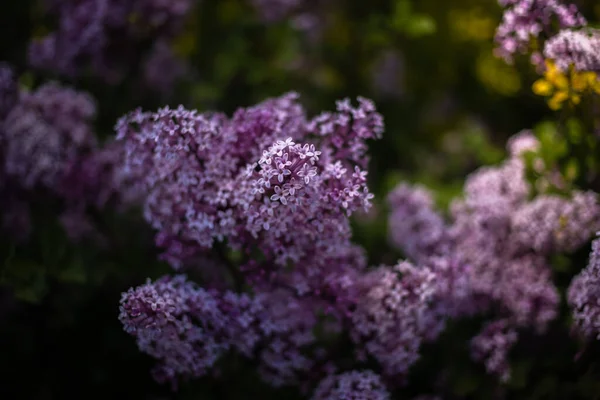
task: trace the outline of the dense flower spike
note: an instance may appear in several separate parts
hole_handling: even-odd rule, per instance
[[[436,313],[436,275],[428,268],[416,267],[408,262],[401,262],[393,268],[381,267],[365,275],[358,284],[360,289],[356,310],[352,314],[352,338],[358,344],[364,347],[365,351],[381,363],[384,373],[389,376],[396,376],[405,374],[410,366],[419,358],[419,348],[425,337],[434,338],[444,327],[444,317]]]
[[[226,140],[221,133],[220,123],[223,118],[219,115],[199,115],[195,112],[187,111],[181,107],[174,110],[167,108],[161,109],[155,114],[137,111],[120,120],[117,126],[118,139],[125,140],[126,158],[125,167],[126,173],[143,183],[148,193],[145,203],[145,217],[164,236],[179,237],[179,242],[194,241],[201,247],[211,247],[215,235],[232,234],[230,225],[219,221],[221,217],[228,218],[224,212],[219,213],[219,202],[226,201],[228,193],[219,195],[219,184],[231,175],[232,160],[218,146],[219,141]]]
[[[29,62],[35,68],[48,70],[69,76],[77,76],[90,67],[100,76],[109,82],[119,81],[126,72],[127,65],[135,62],[134,56],[139,50],[144,38],[170,37],[182,25],[183,19],[192,6],[192,0],[176,0],[167,2],[160,0],[86,0],[80,1],[68,0],[64,1],[46,0],[45,5],[48,13],[57,17],[58,21],[57,30],[31,43],[29,51]]]
[[[382,120],[370,101],[360,98],[358,108],[353,108],[348,101],[338,102],[338,113],[326,113],[308,122],[295,94],[291,93],[245,109],[239,109],[230,120],[221,114],[199,114],[181,107],[174,109],[164,108],[155,113],[135,112],[121,119],[117,125],[118,139],[124,141],[127,154],[126,171],[144,182],[148,195],[145,202],[145,217],[159,233],[157,237],[167,248],[166,253],[174,266],[181,266],[185,257],[210,248],[215,240],[228,239],[230,244],[249,251],[258,247],[273,266],[284,266],[289,262],[308,262],[307,257],[317,254],[324,258],[348,245],[350,234],[348,215],[355,211],[369,209],[371,196],[366,185],[366,173],[362,168],[367,162],[365,140],[380,137],[383,126]]]
[[[389,235],[391,243],[401,249],[410,259],[419,260],[429,256],[434,252],[439,252],[443,253],[448,241],[447,228],[443,219],[434,209],[434,203],[430,193],[427,189],[419,186],[412,187],[406,184],[400,184],[387,196],[387,201],[391,209],[389,220]]]
[[[156,358],[159,363],[153,373],[159,382],[171,382],[175,385],[179,376],[198,377],[204,375],[229,348],[224,332],[229,328],[227,317],[220,308],[219,299],[215,294],[206,291],[186,281],[184,276],[164,277],[153,283],[149,282],[135,289],[131,289],[122,295],[119,318],[127,332],[135,337],[140,350]]]
[[[581,335],[588,338],[600,339],[600,239],[595,239],[592,244],[592,250],[589,257],[589,262],[586,268],[581,271],[578,275],[574,277],[568,290],[568,301],[573,311],[574,329]]]
[[[6,117],[2,134],[5,145],[5,169],[7,174],[19,180],[20,184],[26,188],[41,187],[56,189],[59,185],[70,162],[80,155],[96,147],[95,136],[90,125],[96,113],[95,101],[87,94],[63,87],[55,83],[48,83],[31,92],[22,92],[18,103]]]
[[[314,354],[309,353],[309,348],[315,344],[314,329],[317,323],[315,311],[317,310],[312,302],[295,298],[294,294],[285,290],[275,290],[277,291],[259,293],[255,300],[259,305],[256,316],[257,324],[257,334],[259,338],[259,350],[258,354],[259,366],[259,371],[263,379],[271,385],[277,387],[298,384],[315,366],[316,359]]]
[[[330,158],[342,161],[344,167],[355,164],[365,169],[368,163],[366,139],[380,139],[384,129],[383,118],[377,111],[373,102],[365,98],[358,97],[359,106],[355,109],[347,98],[336,103],[337,113],[326,112],[314,118],[308,126],[308,130],[320,136],[328,151],[324,151],[323,157],[330,163]]]
[[[508,354],[518,339],[518,334],[511,326],[511,324],[504,320],[500,320],[487,324],[479,335],[472,339],[471,347],[473,358],[484,362],[488,373],[496,375],[503,381],[507,381],[510,377],[510,369],[508,361]]]
[[[390,395],[380,377],[372,371],[366,370],[362,371],[352,371],[336,375],[332,375],[327,377],[321,381],[315,390],[311,399],[316,400],[385,400],[390,399]]]
[[[422,265],[431,270],[436,276],[436,292],[435,311],[440,318],[456,318],[473,314],[479,310],[479,305],[474,297],[472,271],[470,266],[458,258],[446,254],[441,256],[431,256],[421,261]],[[437,333],[432,331],[429,339],[435,339]]]
[[[165,277],[130,290],[122,295],[120,319],[126,331],[135,337],[141,350],[156,358],[159,364],[154,372],[158,381],[176,384],[179,379],[205,375],[218,359],[232,348],[247,357],[258,357],[260,374],[265,381],[276,387],[301,383],[301,379],[309,374],[319,356],[314,352],[317,303],[295,298],[293,293],[284,289],[268,292],[259,292],[254,297],[230,292],[207,291],[190,282],[182,275],[174,277]]]
[[[584,245],[600,226],[600,207],[595,193],[574,191],[571,199],[548,195],[539,196],[516,211],[512,219],[512,227],[515,243],[542,253],[555,252],[571,252]]]
[[[495,39],[497,46],[496,51],[497,55],[503,58],[508,62],[512,62],[516,53],[524,54],[530,50],[530,40],[551,36],[554,32],[550,31],[553,22],[556,18],[560,29],[581,27],[586,24],[585,19],[573,4],[563,4],[558,0],[498,0],[499,4],[505,9],[502,21],[497,29]]]
[[[600,73],[600,31],[594,29],[572,30],[564,29],[545,43],[543,54],[545,58],[552,59],[558,68],[564,72],[567,72],[571,66],[576,70],[580,72],[591,72]]]

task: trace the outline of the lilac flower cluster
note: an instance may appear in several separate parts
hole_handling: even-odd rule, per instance
[[[359,400],[386,400],[390,398],[390,395],[382,381],[380,376],[369,370],[362,371],[352,371],[336,375],[331,375],[322,380],[314,392],[312,398],[314,400],[331,400],[336,399]]]
[[[600,339],[600,243],[600,239],[595,239],[592,244],[592,250],[589,257],[589,262],[586,268],[573,278],[567,293],[568,302],[573,311],[573,319],[575,331],[586,338],[591,338]]]
[[[5,144],[4,155],[4,167],[6,174],[19,180],[20,184],[27,188],[40,187],[51,189],[57,188],[69,161],[80,154],[90,150],[96,146],[95,136],[90,126],[96,112],[95,101],[87,94],[63,87],[55,83],[48,83],[31,92],[21,92],[18,102],[7,115],[3,125],[2,136]]]
[[[182,275],[173,278],[167,277],[153,283],[148,283],[135,289],[131,289],[122,296],[119,319],[123,324],[126,331],[135,337],[140,350],[151,355],[159,360],[159,364],[153,372],[158,381],[172,381],[180,374],[184,373],[189,376],[195,377],[204,375],[228,348],[229,344],[225,340],[225,332],[229,328],[223,311],[219,309],[219,302],[215,295],[191,284]]]
[[[4,227],[23,239],[27,237],[29,232],[28,197],[42,193],[60,199],[64,204],[60,220],[68,235],[74,239],[81,238],[85,232],[91,233],[95,230],[85,214],[85,209],[90,206],[101,210],[108,204],[124,207],[134,204],[139,198],[139,187],[125,175],[121,168],[124,158],[124,150],[120,143],[109,143],[103,146],[98,145],[92,126],[96,113],[96,103],[88,93],[77,91],[54,82],[49,82],[30,92],[19,88],[10,67],[3,65],[0,69],[0,142],[2,146],[0,157],[0,186],[3,192]]]
[[[359,296],[360,301],[352,315],[352,338],[357,343],[363,343],[365,350],[380,362],[386,375],[393,376],[405,374],[407,370],[419,357],[419,348],[425,334],[436,334],[442,329],[442,322],[433,311],[435,296],[435,274],[427,268],[418,268],[407,262],[402,262],[393,268],[381,267],[365,275],[360,283],[362,291]]]
[[[389,196],[389,202],[392,209],[389,225],[392,242],[400,247],[406,254],[422,263],[431,255],[468,265],[469,287],[472,291],[471,301],[462,301],[463,306],[457,306],[455,315],[467,314],[492,308],[501,315],[508,329],[527,328],[542,332],[557,314],[559,296],[552,282],[548,259],[553,253],[574,251],[587,242],[600,225],[600,208],[595,193],[575,191],[569,199],[552,195],[541,195],[530,201],[532,191],[525,177],[525,166],[520,157],[525,151],[534,151],[540,146],[530,132],[522,132],[509,141],[510,156],[502,165],[481,168],[466,179],[463,198],[455,201],[451,207],[451,221],[447,225],[433,209],[431,197],[420,187],[412,188],[403,183]],[[494,358],[502,357],[495,353]],[[505,369],[502,374],[509,374]]]
[[[405,375],[408,369],[419,357],[419,347],[424,340],[434,340],[444,328],[446,319],[456,313],[464,300],[470,299],[470,283],[463,265],[442,260],[432,260],[428,263],[417,267],[407,261],[401,262],[392,268],[382,266],[367,273],[357,280],[358,290],[356,308],[352,314],[351,336],[359,348],[375,358],[381,365],[386,376],[396,377]]]
[[[595,29],[573,30],[563,29],[556,35],[548,40],[544,46],[544,57],[553,60],[559,69],[566,72],[571,65],[576,70],[582,72],[588,71],[598,73],[600,73],[600,31]]]
[[[290,262],[318,270],[321,264],[314,254],[323,259],[334,257],[349,246],[350,230],[347,217],[356,210],[369,208],[371,196],[366,185],[366,140],[380,136],[383,124],[372,103],[360,98],[358,108],[353,108],[348,101],[338,102],[337,113],[324,113],[311,120],[307,120],[295,94],[289,94],[236,112],[230,119],[221,114],[199,114],[181,107],[174,109],[164,108],[155,113],[136,111],[122,118],[117,125],[118,139],[124,141],[127,154],[126,172],[142,181],[148,194],[145,201],[145,217],[157,231],[157,241],[166,247],[166,256],[176,268],[183,265],[188,257],[211,248],[214,242],[227,239],[229,245],[247,251],[260,249],[268,261],[255,268],[249,264],[247,270],[281,269]]]
[[[571,199],[548,195],[540,195],[516,211],[513,217],[512,226],[515,243],[542,253],[555,252],[573,252],[587,242],[593,235],[598,226],[597,203],[596,194],[592,192],[583,192],[575,191]]]
[[[261,292],[252,297],[245,294],[237,294],[230,291],[222,292],[200,288],[180,275],[175,277],[165,277],[130,290],[122,295],[119,317],[127,332],[135,337],[140,350],[156,358],[159,363],[153,372],[159,382],[170,382],[176,386],[178,378],[198,377],[208,374],[213,365],[230,350],[235,350],[247,357],[256,357],[259,363],[259,371],[264,380],[274,386],[295,384],[314,367],[315,357],[310,357],[311,347],[316,340],[313,331],[317,322],[313,303],[297,299],[284,289],[271,292]]]
[[[487,324],[481,332],[471,340],[471,348],[474,359],[485,363],[485,366],[488,373],[499,376],[501,380],[506,382],[510,377],[510,367],[507,357],[510,350],[518,340],[518,334],[508,321],[504,320],[499,320]]]
[[[314,334],[321,312],[334,322],[328,329],[338,330],[356,307],[357,280],[366,266],[363,250],[351,243],[349,217],[355,211],[369,209],[372,196],[366,185],[366,140],[380,137],[384,123],[370,101],[359,97],[357,108],[347,100],[338,102],[336,112],[325,112],[312,119],[307,119],[296,94],[290,93],[235,112],[231,118],[218,113],[199,113],[182,108],[163,108],[154,113],[138,110],[122,118],[116,125],[117,141],[125,153],[123,172],[126,182],[141,182],[145,218],[157,230],[156,243],[166,249],[164,256],[176,269],[186,265],[222,243],[242,254],[239,270],[253,291],[251,295],[239,294],[227,289],[210,291],[212,307],[222,312],[196,314],[194,303],[203,289],[189,289],[189,284],[172,286],[169,278],[131,290],[122,299],[122,321],[128,332],[134,333],[136,312],[129,304],[150,290],[153,297],[172,297],[173,289],[186,305],[178,309],[174,325],[189,321],[206,333],[222,339],[217,347],[219,351],[235,350],[258,361],[261,377],[274,386],[307,384],[325,365],[326,350],[320,347]],[[169,347],[169,337],[161,336],[149,344],[138,341],[141,349],[166,364],[167,380],[203,375],[218,357],[202,358],[202,354],[217,354],[205,351],[189,357],[196,358],[179,367],[157,346]],[[219,328],[209,332],[203,327],[205,315],[223,320],[206,325]],[[194,347],[193,339],[180,338],[181,346]],[[165,330],[147,324],[150,334],[157,335]],[[169,283],[167,292],[163,282]]]
[[[516,53],[524,54],[530,49],[530,40],[540,37],[549,37],[553,35],[551,28],[555,18],[558,22],[559,29],[583,27],[587,22],[573,4],[566,5],[557,0],[498,0],[499,4],[505,9],[502,21],[496,30],[495,41],[498,46],[495,50],[497,55],[503,58],[508,62],[512,62]]]
[[[186,15],[193,5],[192,0],[175,0],[171,1],[155,0],[69,0],[63,1],[45,0],[45,8],[48,13],[57,17],[58,21],[57,30],[31,43],[29,51],[29,62],[34,68],[48,70],[72,77],[79,75],[88,68],[108,82],[118,82],[126,72],[125,67],[136,60],[132,59],[139,50],[139,46],[146,38],[171,38],[181,26]]]
[[[400,184],[388,195],[387,201],[390,208],[389,225],[393,228],[389,230],[390,242],[397,247],[402,249],[406,256],[415,260],[420,260],[427,257],[437,250],[444,252],[445,243],[449,239],[444,219],[434,209],[434,204],[431,194],[426,188],[419,186],[411,186],[407,184]]]

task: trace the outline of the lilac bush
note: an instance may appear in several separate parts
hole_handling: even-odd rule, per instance
[[[391,209],[389,224],[391,242],[413,259],[422,260],[428,254],[438,254],[446,258],[451,256],[468,266],[469,287],[472,292],[470,304],[462,312],[466,315],[493,309],[503,317],[500,330],[531,329],[541,334],[558,314],[559,294],[553,283],[549,260],[553,254],[575,251],[588,241],[600,225],[600,207],[596,193],[575,191],[569,198],[556,195],[540,194],[534,197],[534,190],[525,178],[526,167],[522,157],[527,152],[535,151],[540,145],[529,132],[521,132],[508,142],[509,158],[499,166],[481,168],[467,178],[464,188],[464,198],[454,201],[451,207],[450,221],[446,222],[434,211],[431,197],[424,188],[400,184],[387,198]],[[494,349],[486,341],[495,341],[496,325],[489,325],[474,342],[476,358],[485,360],[488,371],[499,374],[502,379],[508,379],[510,372],[500,349]],[[518,339],[511,332],[508,342],[513,343]]]
[[[0,280],[53,293],[72,287],[78,314],[96,322],[95,295],[115,306],[118,298],[100,285],[108,281],[121,296],[117,317],[129,346],[154,363],[151,378],[175,391],[214,384],[216,390],[249,377],[257,387],[286,395],[288,390],[311,399],[470,398],[485,391],[479,375],[490,375],[484,398],[508,398],[516,392],[546,393],[554,390],[554,380],[538,377],[547,364],[546,353],[557,351],[565,383],[594,362],[600,333],[598,287],[600,212],[598,193],[598,111],[599,36],[575,4],[553,0],[499,0],[503,15],[495,34],[496,55],[513,64],[519,55],[529,55],[541,78],[533,83],[532,91],[548,97],[551,110],[563,109],[556,119],[519,132],[506,141],[506,156],[492,150],[513,121],[493,128],[493,143],[481,144],[482,132],[457,132],[453,115],[464,98],[441,86],[432,97],[452,99],[444,119],[423,106],[423,130],[438,124],[453,131],[439,140],[451,154],[436,154],[438,143],[407,157],[418,140],[401,136],[396,148],[386,148],[413,123],[405,112],[395,113],[396,102],[423,104],[403,92],[421,87],[421,81],[398,82],[398,75],[414,73],[413,47],[392,48],[400,32],[439,29],[421,10],[432,6],[409,1],[381,4],[383,15],[365,15],[365,25],[346,24],[347,17],[362,14],[367,4],[357,3],[328,19],[324,30],[325,6],[337,11],[337,2],[256,0],[214,2],[205,8],[224,20],[222,37],[196,37],[198,32],[211,32],[213,14],[192,14],[194,0],[43,0],[33,16],[39,37],[25,39],[29,50],[0,65],[0,230],[7,238]],[[265,65],[310,68],[304,93],[327,86],[332,99],[349,79],[382,101],[344,98],[330,106],[292,91],[247,106],[250,100],[291,87]],[[41,338],[72,322],[62,298],[53,296],[43,310],[50,316],[31,337],[56,361],[56,351]],[[334,41],[344,42],[344,51],[370,62],[347,73],[312,63],[311,57],[336,58]],[[463,38],[485,36],[489,21],[474,9],[466,13],[476,26]],[[174,104],[157,107],[162,95],[176,93],[181,79],[198,78]],[[287,24],[315,35],[310,46],[285,28]],[[574,389],[566,383],[555,396],[574,397],[593,386]],[[272,54],[267,45],[283,41],[291,54]],[[268,90],[254,92],[253,81],[274,83]],[[496,64],[482,56],[475,74]],[[397,125],[384,134],[383,111]],[[115,104],[106,104],[96,92],[109,91]],[[531,76],[512,76],[518,88]],[[440,75],[459,76],[443,65]],[[253,93],[228,97],[233,89]],[[123,92],[135,100],[120,105]],[[432,171],[409,171],[413,164]],[[362,26],[378,28],[363,36]],[[529,380],[544,382],[529,390]],[[243,19],[239,33],[232,21]],[[538,116],[538,108],[522,112]],[[358,81],[368,74],[370,85]],[[372,58],[383,53],[381,65]],[[216,42],[217,51],[204,54]]]

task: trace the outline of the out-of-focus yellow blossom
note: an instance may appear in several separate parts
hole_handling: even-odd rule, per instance
[[[571,68],[569,72],[565,73],[558,69],[552,60],[545,60],[546,69],[544,73],[544,77],[534,82],[532,89],[534,93],[541,96],[548,97],[548,105],[551,109],[556,110],[560,109],[566,101],[576,105],[580,103],[582,95],[588,92],[592,92],[600,94],[600,83],[597,75],[593,72],[580,72]]]
[[[448,15],[448,20],[450,28],[453,34],[457,39],[465,41],[487,41],[493,37],[495,29],[495,23],[494,19],[479,8],[475,8],[468,10],[451,10]]]

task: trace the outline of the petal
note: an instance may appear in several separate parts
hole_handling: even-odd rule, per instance
[[[535,81],[533,85],[532,84],[532,89],[535,94],[542,96],[549,96],[552,92],[553,89],[552,86],[547,80],[543,79],[538,79],[540,80]]]

